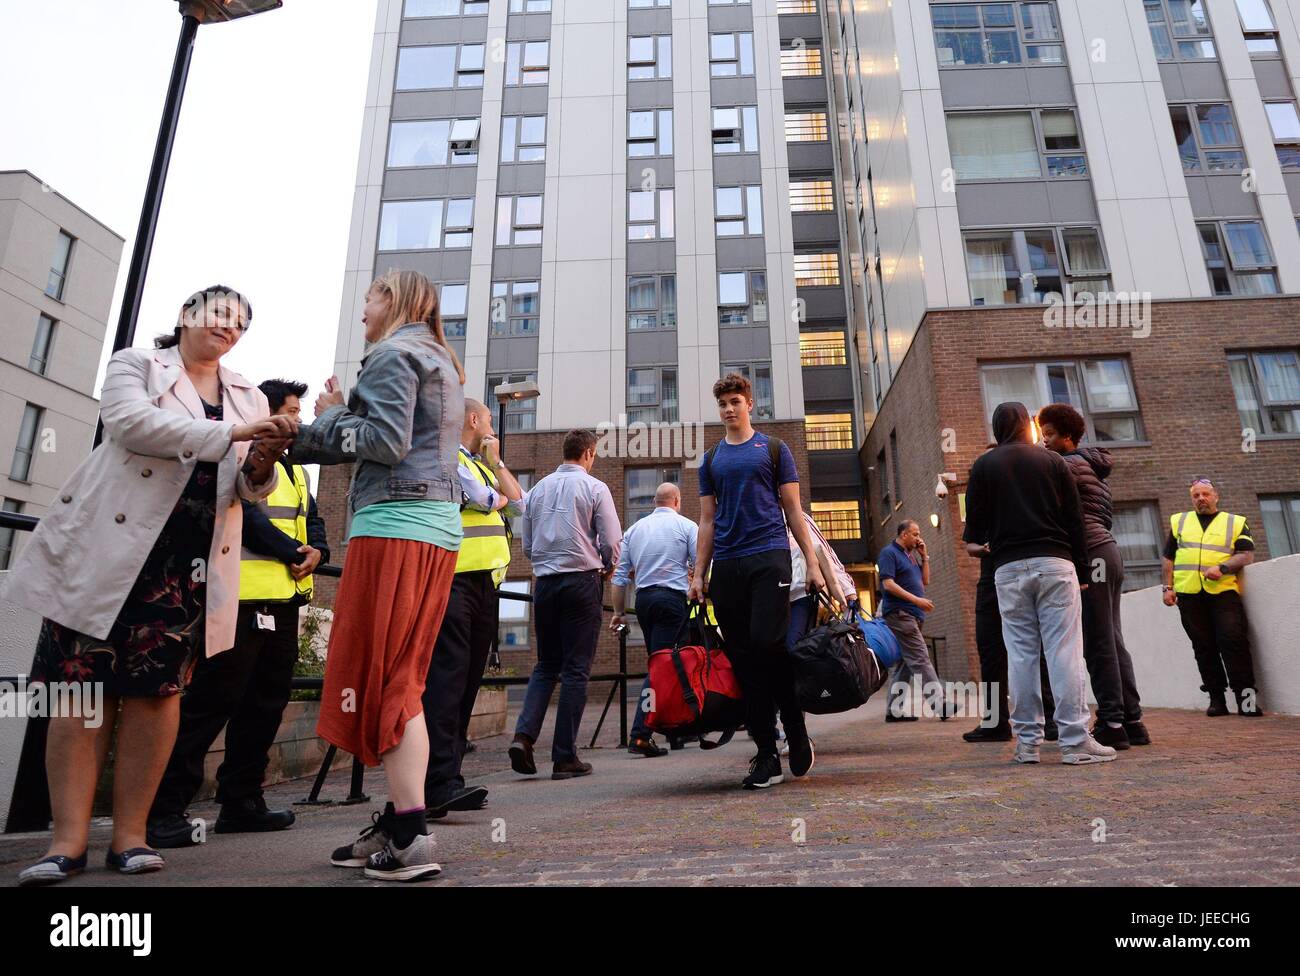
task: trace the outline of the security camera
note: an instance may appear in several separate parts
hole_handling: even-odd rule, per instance
[[[946,498],[948,495],[948,489],[941,476],[937,481],[934,492],[937,498],[942,499]]]

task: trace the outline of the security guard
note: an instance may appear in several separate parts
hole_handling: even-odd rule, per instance
[[[1241,594],[1240,571],[1252,562],[1254,545],[1245,517],[1218,510],[1219,493],[1208,477],[1195,479],[1189,488],[1194,510],[1173,514],[1163,560],[1165,605],[1178,606],[1184,629],[1192,643],[1204,690],[1210,694],[1209,716],[1227,715],[1226,689],[1232,687],[1240,716],[1258,716],[1264,714],[1258,704],[1246,616]]]
[[[508,519],[522,514],[524,504],[522,488],[500,459],[490,411],[482,402],[466,397],[464,426],[461,434],[459,474],[462,493],[462,521],[464,533],[448,603],[432,655],[423,698],[423,711],[429,738],[429,761],[425,785],[426,815],[431,819],[441,818],[451,811],[472,811],[485,807],[488,790],[483,787],[467,788],[460,773],[473,706],[498,627],[498,590],[510,560],[511,535]]]
[[[202,840],[184,812],[203,782],[205,757],[222,728],[226,728],[224,760],[217,772],[217,800],[223,805],[214,829],[216,833],[257,832],[283,829],[295,822],[292,810],[268,810],[261,789],[272,745],[290,696],[293,671],[298,658],[299,609],[312,598],[312,570],[330,559],[326,533],[302,467],[282,458],[277,489],[261,503],[244,503],[238,627],[234,649],[211,658],[200,658],[182,700],[180,724],[173,751],[150,812],[147,838],[153,847],[185,847]],[[297,417],[307,385],[278,379],[260,384],[273,413]]]

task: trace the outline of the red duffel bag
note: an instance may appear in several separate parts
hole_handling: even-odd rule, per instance
[[[721,648],[712,647],[706,628],[702,628],[704,646],[681,645],[686,629],[685,621],[676,638],[673,647],[656,650],[650,654],[648,670],[652,696],[646,719],[651,730],[676,736],[700,737],[701,748],[710,749],[724,745],[745,722],[741,689],[731,663]],[[702,738],[704,733],[722,732],[718,741],[712,742]]]

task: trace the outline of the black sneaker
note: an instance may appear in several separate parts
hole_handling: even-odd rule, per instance
[[[751,761],[748,774],[742,782],[743,788],[748,790],[763,789],[783,783],[783,774],[779,756],[774,752],[759,752]]]
[[[1011,741],[1013,736],[1009,725],[999,725],[991,727],[981,725],[962,735],[963,740],[971,743],[994,742],[1002,742]]]
[[[524,775],[534,775],[538,772],[533,755],[533,744],[527,737],[517,733],[509,748],[508,752],[512,769],[517,773]]]
[[[1216,694],[1212,693],[1210,699],[1210,704],[1205,713],[1207,717],[1217,717],[1229,714],[1225,693],[1220,693]]]
[[[796,777],[801,777],[805,775],[813,768],[815,761],[815,752],[813,740],[809,737],[806,730],[787,733],[787,740],[789,747],[788,758],[791,774]]]
[[[668,751],[661,748],[654,740],[652,736],[645,738],[635,738],[630,741],[627,751],[630,754],[652,758],[666,755]]]
[[[88,860],[88,851],[77,857],[63,855],[54,855],[48,856],[23,870],[18,876],[18,886],[38,886],[55,884],[82,873],[86,868]]]
[[[1045,722],[1044,729],[1044,737],[1045,741],[1054,742],[1059,740],[1059,730],[1056,722]]]
[[[365,868],[369,857],[383,849],[389,841],[395,815],[393,804],[389,802],[382,813],[376,811],[372,813],[372,822],[370,826],[362,830],[356,841],[338,848],[332,854],[330,862],[334,866],[350,868]]]
[[[290,810],[269,810],[263,797],[258,796],[233,803],[223,803],[214,829],[216,833],[267,832],[283,830],[293,825],[297,816]]]
[[[1123,725],[1131,746],[1143,746],[1150,745],[1152,741],[1148,731],[1143,723],[1139,721],[1127,722]]]
[[[670,750],[677,751],[685,748],[687,739],[679,736],[668,735],[668,739]]]
[[[1123,726],[1117,728],[1111,727],[1108,723],[1098,721],[1089,732],[1099,744],[1111,747],[1118,751],[1128,750],[1131,744]]]
[[[146,840],[151,847],[159,849],[171,849],[196,846],[201,842],[198,838],[201,834],[195,823],[183,815],[177,814],[148,821],[146,828]]]
[[[426,801],[426,818],[432,820],[444,818],[449,812],[474,811],[483,809],[487,804],[488,790],[480,785],[475,787],[460,787],[432,801]]]

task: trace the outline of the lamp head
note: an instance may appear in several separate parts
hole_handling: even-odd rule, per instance
[[[182,15],[194,17],[202,23],[210,23],[230,21],[280,8],[283,4],[283,0],[179,0]]]

